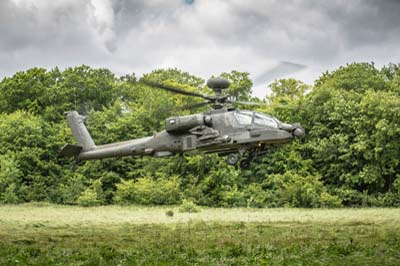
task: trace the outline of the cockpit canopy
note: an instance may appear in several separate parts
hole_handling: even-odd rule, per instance
[[[235,111],[234,114],[235,117],[240,126],[258,126],[265,127],[278,128],[280,121],[275,118],[274,117],[259,113],[251,111]]]

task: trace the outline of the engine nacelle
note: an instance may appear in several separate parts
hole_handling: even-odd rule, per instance
[[[201,114],[194,114],[196,115],[179,116],[167,118],[166,121],[165,127],[167,132],[171,133],[175,133],[184,132],[189,130],[197,126],[202,125],[211,125],[211,117]]]

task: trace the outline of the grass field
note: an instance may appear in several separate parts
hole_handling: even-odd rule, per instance
[[[178,213],[178,207],[130,207],[110,206],[86,208],[40,204],[0,205],[0,265],[342,265],[400,265],[400,209],[230,209],[203,208],[200,213]],[[174,216],[170,217],[165,214],[169,210],[173,210]]]

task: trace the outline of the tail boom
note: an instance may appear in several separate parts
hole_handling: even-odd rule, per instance
[[[80,160],[90,160],[107,158],[114,157],[135,156],[148,155],[153,152],[153,149],[146,149],[146,142],[153,137],[146,137],[144,138],[134,140],[98,146],[94,149],[89,151],[82,151],[77,158]]]
[[[78,161],[99,159],[113,157],[117,157],[141,155],[148,155],[152,153],[154,149],[148,149],[146,143],[153,137],[149,137],[121,142],[114,143],[96,146],[91,136],[84,123],[85,117],[80,115],[75,110],[70,112],[66,113],[68,124],[77,143],[78,144],[66,144],[60,151],[59,155],[66,157],[75,157]]]

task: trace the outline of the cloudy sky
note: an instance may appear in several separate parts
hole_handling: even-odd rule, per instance
[[[285,1],[273,0],[260,1],[254,0],[63,0],[0,0],[0,77],[8,76],[18,71],[37,66],[48,68],[58,66],[62,68],[84,64],[96,67],[105,67],[120,75],[134,72],[138,76],[157,68],[176,67],[204,78],[233,70],[247,71],[256,82],[255,95],[264,96],[266,92],[266,84],[275,78],[292,77],[311,83],[324,71],[333,69],[348,62],[361,61],[374,62],[379,66],[391,62],[400,63],[400,0],[289,0]]]

